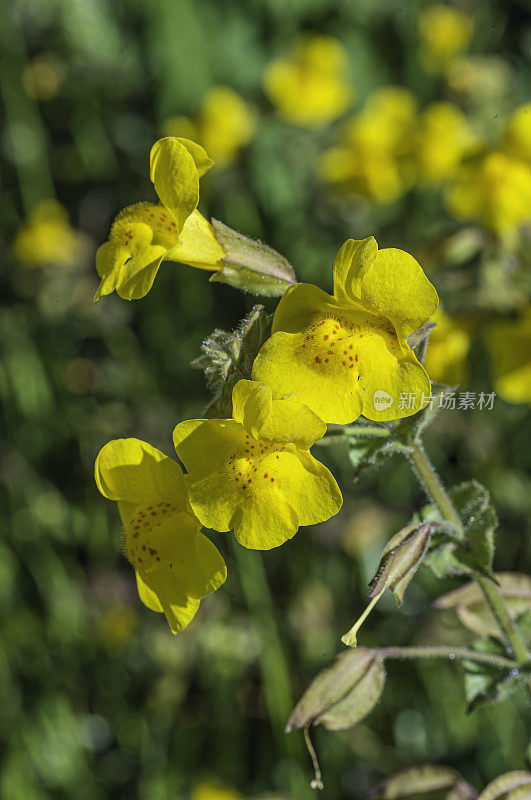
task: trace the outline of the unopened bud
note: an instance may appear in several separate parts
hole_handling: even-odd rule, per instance
[[[255,294],[269,296],[281,296],[290,285],[296,283],[296,278],[292,267],[284,257],[272,248],[258,241],[245,236],[235,231],[217,220],[212,219],[212,224],[215,236],[220,245],[224,248],[226,255],[222,260],[223,268],[212,274],[210,280],[214,282],[221,282]]]

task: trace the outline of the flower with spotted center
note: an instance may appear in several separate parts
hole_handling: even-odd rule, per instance
[[[100,492],[108,499],[117,501],[124,529],[124,550],[135,571],[140,599],[150,609],[165,614],[172,631],[176,633],[186,627],[194,616],[202,599],[217,589],[226,579],[225,563],[214,545],[200,531],[201,526],[189,505],[186,480],[179,465],[161,452],[143,441],[132,438],[111,441],[102,448],[97,457],[95,467],[95,479]]]
[[[414,258],[405,252],[394,249],[379,250],[374,237],[361,240],[347,240],[334,259],[334,296],[329,295],[314,285],[301,283],[288,288],[277,307],[273,323],[271,338],[266,341],[254,362],[252,378],[270,385],[274,398],[285,398],[305,404],[326,422],[344,424],[352,422],[361,414],[372,420],[385,421],[411,415],[428,404],[430,393],[430,379],[407,342],[407,337],[427,322],[437,308],[438,298],[435,290]],[[400,399],[407,395],[407,403]]]
[[[116,290],[121,297],[129,300],[144,297],[150,290],[162,260],[177,261],[197,268],[214,271],[220,270],[225,251],[215,238],[213,228],[197,209],[199,198],[199,179],[214,163],[201,146],[191,140],[175,137],[166,137],[156,142],[150,153],[150,176],[162,205],[143,202],[126,208],[117,217],[112,226],[109,240],[97,250],[96,267],[101,280],[95,299]]]
[[[335,480],[326,467],[310,455],[308,448],[324,435],[327,427],[309,408],[290,400],[274,400],[269,386],[252,381],[240,380],[233,390],[233,419],[199,419],[182,422],[174,430],[174,441],[177,453],[188,470],[190,481],[190,505],[203,525],[224,532],[233,529],[237,540],[247,548],[265,550],[279,546],[294,535],[300,525],[309,525],[324,521],[335,515],[342,505],[342,496]]]

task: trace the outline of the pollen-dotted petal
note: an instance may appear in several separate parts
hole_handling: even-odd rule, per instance
[[[100,452],[96,460],[95,475],[98,487],[105,497],[117,501],[123,524],[125,552],[135,570],[140,599],[152,610],[164,613],[174,634],[186,626],[197,611],[200,599],[215,591],[226,580],[226,566],[216,547],[200,531],[200,525],[190,506],[188,496],[188,483],[177,463],[146,443],[135,439],[110,441]]]
[[[300,524],[314,524],[325,520],[337,512],[341,505],[341,494],[331,473],[304,450],[324,433],[325,425],[310,410],[292,401],[272,400],[269,388],[251,381],[240,381],[234,391],[237,420],[191,420],[177,425],[174,434],[175,447],[189,474],[191,507],[202,524],[223,532],[233,529],[236,537],[244,546],[257,549],[269,549],[280,545],[295,534]],[[244,425],[248,414],[255,424]],[[268,414],[261,414],[260,403],[267,409]],[[290,421],[292,433],[291,442],[288,435]],[[302,431],[307,422],[309,431]]]

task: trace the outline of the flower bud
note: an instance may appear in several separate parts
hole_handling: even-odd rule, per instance
[[[239,289],[260,295],[271,296],[281,296],[289,286],[296,283],[294,271],[286,259],[271,247],[238,233],[218,220],[212,219],[212,224],[216,240],[224,248],[226,255],[222,259],[222,269],[211,276],[210,281],[225,283]]]

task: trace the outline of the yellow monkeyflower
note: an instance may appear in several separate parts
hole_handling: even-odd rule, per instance
[[[447,195],[447,204],[451,212],[458,217],[478,221],[501,236],[514,234],[525,223],[531,221],[531,164],[501,151],[490,151],[466,163],[462,164]]]
[[[361,414],[372,420],[383,421],[408,416],[426,406],[430,393],[430,379],[407,342],[407,337],[427,322],[438,306],[437,293],[414,258],[398,249],[379,249],[373,236],[363,240],[347,240],[337,254],[333,264],[334,292],[333,297],[311,284],[299,283],[289,288],[281,299],[274,317],[271,337],[262,347],[253,366],[253,379],[270,384],[275,397],[286,397],[305,404],[326,422],[343,424],[352,422]],[[402,397],[407,397],[408,402],[401,403]]]
[[[327,124],[340,116],[350,104],[353,94],[346,75],[348,57],[344,48],[338,40],[324,36],[300,37],[296,42],[290,55],[274,60],[268,67],[264,76],[264,89],[282,119],[293,125],[317,127]]]
[[[418,20],[418,27],[421,43],[421,55],[425,65],[430,71],[437,72],[444,71],[454,58],[466,52],[469,46],[474,29],[474,21],[472,17],[459,9],[443,4],[435,4],[425,8],[420,12]]]
[[[98,249],[96,265],[101,281],[95,300],[115,290],[121,297],[128,300],[141,298],[149,292],[161,263],[164,259],[183,263],[197,268],[214,271],[222,268],[221,260],[226,253],[216,239],[211,224],[196,210],[199,199],[199,178],[214,164],[203,148],[191,140],[175,137],[165,137],[156,142],[150,153],[150,176],[160,201],[160,205],[144,202],[126,208],[118,215],[111,229],[109,240]]]
[[[198,784],[193,791],[191,800],[243,800],[242,796],[234,789],[223,785],[217,782],[209,780],[205,780]]]
[[[116,501],[124,528],[124,550],[135,571],[140,600],[151,610],[164,613],[172,631],[176,633],[186,627],[195,615],[201,599],[215,591],[226,579],[225,563],[214,545],[200,531],[201,526],[189,506],[186,480],[179,465],[154,447],[140,440],[132,438],[110,441],[98,454],[95,465],[95,480],[103,497]]]
[[[512,403],[531,403],[531,306],[528,306],[517,321],[505,321],[493,324],[487,332],[487,342],[491,351],[494,377],[494,385],[497,393],[506,401]]]
[[[449,385],[463,384],[468,375],[468,370],[466,360],[471,344],[470,334],[462,324],[445,313],[440,305],[431,320],[436,323],[436,328],[430,335],[424,363],[425,368],[433,381]]]
[[[279,546],[295,534],[300,526],[325,521],[338,512],[342,504],[342,496],[334,478],[326,467],[310,455],[309,448],[325,434],[326,426],[310,409],[292,400],[273,400],[271,389],[267,385],[243,379],[236,384],[232,395],[233,419],[199,419],[182,422],[174,430],[174,442],[177,453],[188,471],[190,480],[190,504],[198,519],[206,526],[222,532],[233,530],[238,541],[247,548],[265,550]]]
[[[473,134],[463,113],[456,105],[448,102],[436,102],[427,107],[419,118],[415,142],[416,173],[419,180],[422,184],[432,186],[440,184],[451,178],[456,171],[464,155],[477,141]]]
[[[514,156],[531,162],[531,102],[521,106],[514,111],[509,120],[506,128],[504,145],[507,152]]]
[[[225,167],[232,163],[241,149],[251,141],[255,130],[255,117],[250,108],[236,91],[226,86],[214,86],[206,93],[202,100],[199,115],[195,120],[182,116],[171,117],[164,124],[165,135],[182,136],[196,139],[214,159],[217,167]]]
[[[25,267],[32,268],[52,264],[62,266],[67,266],[74,264],[80,253],[81,243],[79,234],[71,227],[66,210],[56,200],[45,200],[37,205],[28,219],[19,230],[14,242],[14,252],[19,262]]]
[[[347,190],[383,204],[396,201],[408,187],[407,160],[415,127],[416,103],[414,96],[407,90],[400,87],[383,87],[372,94],[363,110],[344,125],[340,142],[324,153],[321,164],[321,172],[325,180],[341,185]]]

